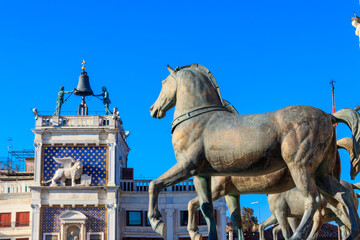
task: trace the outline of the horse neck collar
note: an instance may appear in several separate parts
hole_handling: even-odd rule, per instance
[[[218,106],[209,106],[198,108],[195,109],[180,115],[173,120],[171,124],[171,134],[172,134],[177,126],[181,123],[192,118],[208,112],[215,111],[226,111],[231,112],[229,109],[224,106],[220,106],[222,105]]]

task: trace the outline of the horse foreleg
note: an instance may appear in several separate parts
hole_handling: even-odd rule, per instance
[[[211,177],[206,177],[194,176],[194,184],[197,194],[199,198],[199,202],[201,211],[204,217],[208,227],[209,236],[208,237],[209,240],[216,240],[218,239],[217,235],[216,226],[213,213],[213,206],[211,194]]]
[[[244,236],[242,227],[241,216],[240,201],[240,197],[239,195],[233,196],[235,195],[226,195],[225,198],[227,205],[228,206],[232,222],[234,227],[237,232],[238,238],[240,240],[244,240]]]
[[[320,210],[317,210],[315,214],[314,213],[313,221],[313,225],[310,233],[308,237],[307,236],[307,240],[316,240],[318,237],[319,232],[322,224],[321,219],[321,215]]]
[[[290,237],[289,226],[287,219],[286,212],[285,212],[281,209],[277,209],[275,212],[275,216],[278,222],[282,232],[283,237],[287,240]]]
[[[273,236],[273,240],[278,240],[278,234],[281,229],[279,224],[278,226],[274,227],[272,232]]]
[[[259,240],[265,240],[264,233],[264,229],[269,226],[273,224],[276,224],[277,222],[277,220],[274,215],[271,215],[271,216],[259,225]]]
[[[198,233],[198,226],[196,222],[196,211],[200,206],[198,197],[196,197],[189,201],[188,206],[188,222],[187,229],[189,233],[191,240],[201,240],[202,238],[202,237],[201,233]]]
[[[161,215],[158,209],[158,197],[161,191],[165,188],[171,186],[187,179],[192,176],[190,173],[193,169],[187,164],[183,162],[179,163],[178,161],[175,165],[162,175],[156,179],[151,181],[149,185],[149,203],[148,216],[152,229],[163,237],[164,237],[165,233],[165,225],[160,219]]]

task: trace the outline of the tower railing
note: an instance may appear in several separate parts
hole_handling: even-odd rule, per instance
[[[36,128],[51,127],[77,128],[82,128],[82,127],[86,128],[93,127],[108,127],[110,128],[119,127],[121,121],[112,115],[96,115],[76,116],[78,115],[64,116],[52,115],[48,116],[42,115],[38,115],[36,121]]]

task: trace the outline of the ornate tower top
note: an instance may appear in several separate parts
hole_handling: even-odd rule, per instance
[[[85,63],[84,58],[81,63],[82,63],[82,69],[84,73],[85,71],[85,65],[86,61]]]

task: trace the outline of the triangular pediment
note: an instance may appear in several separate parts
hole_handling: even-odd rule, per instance
[[[71,221],[78,220],[87,220],[87,216],[80,212],[78,211],[71,210],[67,211],[61,215],[60,215],[59,219],[64,221],[69,220],[73,220]]]

